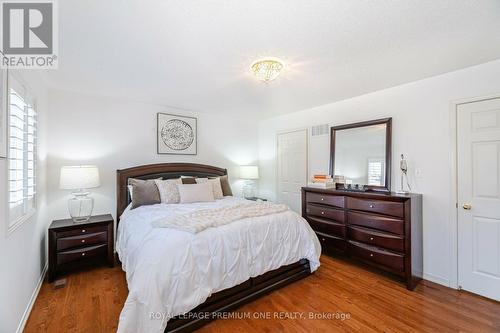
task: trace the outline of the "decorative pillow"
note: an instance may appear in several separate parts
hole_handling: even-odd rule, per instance
[[[221,189],[222,187],[223,196],[233,196],[232,190],[230,185],[229,182],[228,177],[229,176],[226,175],[218,177],[220,179]]]
[[[187,176],[181,176],[182,184],[196,184],[196,179],[195,177]]]
[[[127,185],[127,189],[129,194],[130,199],[132,202],[133,192],[133,186],[131,185]]]
[[[179,184],[177,185],[180,197],[180,203],[206,202],[214,201],[213,187],[211,183],[205,182],[207,183],[193,184]]]
[[[179,203],[180,200],[179,193],[177,186],[178,184],[182,184],[181,178],[176,178],[178,179],[155,180],[157,186],[160,194],[161,202],[167,204],[172,204]]]
[[[160,195],[154,179],[149,180],[145,180],[130,178],[128,181],[129,185],[132,186],[131,197],[132,204],[131,209],[134,209],[141,206],[157,204],[161,202]]]
[[[220,180],[219,178],[211,178],[213,179],[205,178],[196,178],[196,183],[199,184],[206,183],[210,183],[213,189],[214,199],[219,199],[223,198],[223,193]]]

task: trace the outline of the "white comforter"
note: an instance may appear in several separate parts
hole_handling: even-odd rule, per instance
[[[133,210],[127,209],[122,215],[118,230],[116,247],[128,282],[129,293],[119,320],[118,332],[163,332],[169,318],[189,311],[205,301],[212,293],[232,287],[258,275],[305,258],[310,261],[311,271],[315,271],[319,266],[320,244],[316,236],[306,221],[293,211],[239,220],[219,227],[207,229],[197,234],[166,228],[153,228],[150,222],[175,214],[183,214],[202,209],[210,209],[240,204],[245,199],[226,197],[211,203],[204,203],[144,206]]]

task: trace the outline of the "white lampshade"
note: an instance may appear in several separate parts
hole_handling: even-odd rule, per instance
[[[250,179],[248,180],[254,179],[258,179],[259,177],[259,173],[258,166],[241,166],[240,169],[240,178],[243,179]]]
[[[60,189],[73,190],[86,189],[98,187],[100,186],[100,181],[98,167],[93,165],[87,165],[85,166],[63,166],[60,171]]]

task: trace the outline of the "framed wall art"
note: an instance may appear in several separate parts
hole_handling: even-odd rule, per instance
[[[157,113],[157,154],[170,154],[193,155],[197,155],[197,118],[163,113]]]

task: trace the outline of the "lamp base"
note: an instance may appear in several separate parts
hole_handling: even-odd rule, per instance
[[[69,213],[72,219],[75,223],[80,222],[85,222],[89,220],[91,216],[93,210],[94,202],[93,198],[88,196],[89,192],[76,192],[72,194],[75,196],[68,201],[68,205]]]

